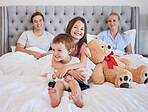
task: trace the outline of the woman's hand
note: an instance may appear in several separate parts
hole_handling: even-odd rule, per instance
[[[131,43],[126,47],[126,51],[125,55],[132,54],[133,53],[132,50]]]
[[[123,55],[128,55],[132,53],[129,52],[127,52]]]

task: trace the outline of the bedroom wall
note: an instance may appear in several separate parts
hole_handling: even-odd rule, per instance
[[[148,43],[147,45],[148,39],[148,7],[147,5],[148,1],[146,0],[0,0],[0,6],[17,5],[84,5],[88,6],[87,5],[91,6],[95,5],[93,6],[100,5],[119,6],[123,5],[128,6],[139,6],[140,8],[140,37],[141,35],[140,44],[140,52],[138,53],[148,55]]]

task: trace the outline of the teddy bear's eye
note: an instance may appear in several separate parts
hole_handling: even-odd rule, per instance
[[[104,46],[101,46],[102,49]]]

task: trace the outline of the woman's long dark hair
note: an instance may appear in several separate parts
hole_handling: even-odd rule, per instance
[[[79,41],[77,44],[78,46],[78,52],[76,54],[77,56],[80,52],[81,47],[85,41],[86,44],[87,42],[87,25],[85,19],[79,16],[78,16],[74,18],[69,22],[68,26],[67,24],[66,33],[70,35],[71,35],[70,32],[71,34],[71,30],[73,26],[77,21],[82,21],[80,22],[84,23],[84,35]]]

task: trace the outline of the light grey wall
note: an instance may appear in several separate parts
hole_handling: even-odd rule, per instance
[[[101,5],[118,6],[139,6],[140,8],[140,33],[141,37],[140,42],[140,54],[148,54],[148,43],[147,45],[148,39],[148,7],[147,3],[148,5],[148,0],[0,0],[0,6],[17,5],[81,5],[88,6],[86,5],[93,6]]]

